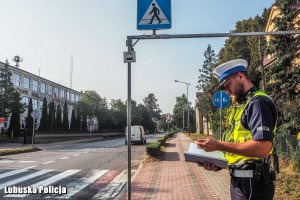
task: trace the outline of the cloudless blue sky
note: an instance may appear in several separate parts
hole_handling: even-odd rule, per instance
[[[134,35],[152,34],[152,31],[140,31],[136,30],[137,0],[0,0],[1,9],[0,16],[0,61],[4,62],[6,58],[13,64],[12,57],[18,54],[24,58],[20,68],[38,75],[40,67],[40,76],[69,87],[70,83],[70,68],[71,62],[70,55],[73,54],[73,90],[96,90],[101,97],[106,97],[109,103],[111,99],[121,99],[125,101],[127,97],[127,65],[123,63],[123,52],[127,50],[126,45],[126,36]],[[150,93],[154,93],[163,112],[172,112],[176,97],[186,93],[186,88],[184,84],[174,83],[175,79],[191,83],[189,90],[189,100],[194,104],[199,71],[204,59],[203,54],[210,43],[217,54],[224,44],[225,38],[210,38],[208,39],[183,39],[139,41],[135,47],[137,62],[132,64],[132,99],[140,103]],[[237,21],[261,14],[264,8],[271,7],[275,0],[212,0],[208,1],[200,0],[172,0],[172,29],[159,31],[158,34],[187,34],[228,32],[234,28]]]

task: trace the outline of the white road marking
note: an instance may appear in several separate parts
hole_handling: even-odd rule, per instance
[[[33,166],[30,166],[23,169],[30,169],[38,166],[35,166],[37,165]]]
[[[79,172],[81,170],[69,170],[65,171],[49,178],[36,183],[31,185],[31,187],[47,186],[51,184],[53,184],[59,181],[64,178],[66,178],[73,175],[74,174]],[[3,197],[11,197],[20,198],[28,196],[28,194],[9,194],[11,195],[6,195]]]
[[[11,160],[0,160],[0,163],[12,163],[17,161]]]
[[[55,162],[56,161],[50,161],[42,163],[43,164],[47,164]]]
[[[21,163],[32,163],[37,161],[18,161]]]
[[[93,197],[93,199],[112,199],[117,196],[122,189],[125,185],[127,182],[127,170],[124,170],[116,177],[104,188]],[[133,171],[132,169],[132,172],[135,172],[135,170]]]
[[[25,181],[33,178],[47,173],[52,171],[54,170],[40,170],[42,171],[38,171],[34,173],[27,175],[21,177],[7,182],[1,183],[0,190],[4,188],[6,186],[12,186]]]
[[[92,175],[83,178],[70,183],[66,185],[68,192],[67,194],[57,196],[54,198],[63,199],[68,199],[75,194],[89,185],[109,171],[110,170],[97,170],[93,171]],[[51,196],[50,196],[46,198],[51,198]]]
[[[59,159],[61,159],[62,160],[70,158],[68,157],[63,157]]]
[[[89,153],[89,151],[85,151],[87,152],[84,152],[84,154]]]
[[[79,156],[81,154],[73,154],[75,155],[71,155],[73,156],[76,157],[74,156]]]
[[[0,179],[5,178],[3,177],[8,177],[14,175],[24,172],[29,171],[24,169],[18,169],[20,170],[15,170],[0,174]]]

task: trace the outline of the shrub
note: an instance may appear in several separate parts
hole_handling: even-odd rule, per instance
[[[147,154],[151,156],[156,157],[160,154],[160,149],[161,145],[162,145],[160,141],[156,141],[158,142],[155,142],[148,144],[146,148],[147,152]]]

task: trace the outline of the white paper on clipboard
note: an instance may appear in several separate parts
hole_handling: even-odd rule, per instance
[[[198,148],[196,144],[195,143],[191,143],[189,147],[189,150],[184,153],[185,159],[185,161],[199,163],[203,163],[205,162],[214,164],[217,167],[226,169],[228,163],[224,156],[223,152],[219,151],[207,152],[202,149]]]

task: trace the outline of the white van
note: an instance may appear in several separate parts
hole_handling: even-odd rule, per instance
[[[146,136],[143,126],[131,126],[131,143],[147,144],[146,143]],[[127,145],[127,128],[126,126],[125,133],[125,145]]]

